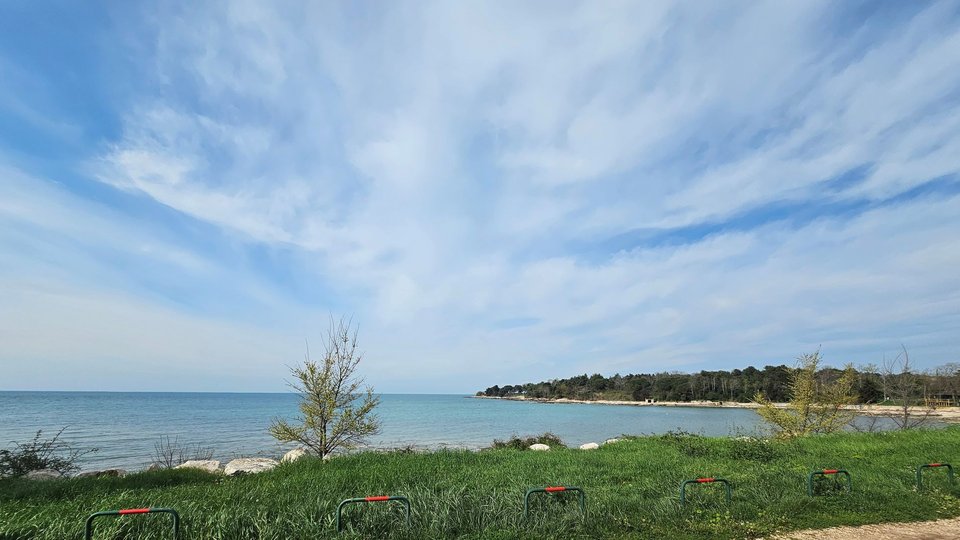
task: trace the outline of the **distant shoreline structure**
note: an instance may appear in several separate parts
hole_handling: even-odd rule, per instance
[[[669,401],[638,401],[616,400],[588,400],[564,398],[529,398],[525,396],[482,396],[475,395],[467,397],[478,399],[504,400],[548,404],[622,405],[642,407],[646,406],[704,408],[722,408],[755,409],[760,408],[756,403],[748,402],[718,401],[691,401],[687,402]],[[863,416],[887,416],[903,409],[894,405],[878,405],[864,404],[862,405],[846,405],[845,409],[854,411]],[[934,409],[930,416],[946,422],[960,422],[960,407],[941,407]],[[911,411],[919,413],[923,411],[923,407],[912,407]],[[785,408],[787,403],[776,403],[775,406]]]

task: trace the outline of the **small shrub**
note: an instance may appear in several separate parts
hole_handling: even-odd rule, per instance
[[[50,439],[42,439],[42,430],[38,430],[33,439],[25,443],[14,443],[14,448],[0,450],[0,477],[21,476],[32,471],[47,469],[54,470],[64,474],[80,470],[78,463],[83,456],[98,451],[97,447],[86,450],[78,450],[59,438],[67,427],[63,427]]]
[[[170,469],[190,460],[211,460],[215,452],[212,448],[204,447],[197,444],[192,445],[179,443],[179,438],[176,436],[172,441],[169,436],[164,436],[154,443],[154,463],[165,469]]]
[[[677,450],[685,455],[693,457],[707,456],[713,453],[708,440],[703,436],[691,433],[681,430],[670,431],[660,436],[660,439],[677,448]]]
[[[731,439],[728,449],[728,456],[732,459],[737,459],[761,462],[765,462],[782,457],[784,448],[783,443],[768,439],[742,436]]]
[[[534,444],[545,444],[553,448],[567,448],[558,435],[549,432],[538,435],[520,437],[513,435],[510,439],[506,440],[494,439],[491,449],[501,449],[508,448],[520,450],[525,450]]]

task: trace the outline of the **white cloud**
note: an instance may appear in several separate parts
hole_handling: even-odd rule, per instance
[[[732,367],[752,362],[783,361],[820,343],[840,355],[879,355],[904,340],[934,363],[951,360],[950,322],[956,318],[957,197],[878,204],[939,177],[960,174],[960,118],[955,105],[960,86],[960,35],[950,3],[915,6],[916,13],[867,20],[845,5],[811,2],[697,6],[664,2],[529,4],[473,2],[389,5],[373,12],[359,6],[238,4],[160,7],[143,35],[155,37],[143,77],[156,85],[121,111],[122,133],[88,161],[99,181],[227,232],[231,253],[283,254],[292,271],[321,291],[302,301],[276,292],[291,288],[284,271],[241,268],[176,243],[176,232],[156,243],[116,235],[100,222],[130,223],[129,216],[86,210],[77,219],[83,232],[57,228],[63,246],[84,235],[117,244],[132,257],[157,258],[226,295],[234,285],[253,303],[286,313],[276,325],[324,318],[334,304],[363,321],[374,376],[400,389],[471,388],[477,379],[557,377],[581,370],[651,370],[711,361]],[[863,215],[827,215],[815,221],[757,223],[726,230],[716,224],[784,200],[806,212],[825,202],[853,205]],[[615,239],[656,230],[672,231],[680,244],[609,247]],[[4,207],[27,222],[22,239],[44,228],[30,203]],[[864,180],[827,191],[827,182],[861,166]],[[147,323],[176,327],[191,320],[163,310]],[[247,331],[220,311],[219,336]],[[704,237],[669,229],[689,227],[715,233]],[[187,345],[164,353],[193,359]],[[26,269],[35,258],[7,256]],[[338,302],[315,299],[336,290]]]

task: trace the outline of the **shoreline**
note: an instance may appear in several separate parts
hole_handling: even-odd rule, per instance
[[[546,404],[579,404],[647,407],[671,407],[758,409],[759,405],[753,402],[711,401],[694,401],[686,402],[668,401],[644,402],[621,400],[590,400],[563,398],[529,398],[525,396],[480,396],[474,395],[469,398],[515,401]],[[846,405],[843,409],[857,412],[860,416],[888,416],[898,413],[903,408],[893,405],[862,404],[864,405]],[[931,408],[930,417],[945,422],[960,422],[960,407]],[[922,407],[911,407],[911,414],[923,415],[926,409]],[[774,403],[777,408],[786,408],[788,403]]]

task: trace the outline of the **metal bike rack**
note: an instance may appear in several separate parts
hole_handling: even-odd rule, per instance
[[[548,486],[550,487],[535,488],[531,488],[526,491],[524,498],[524,519],[528,518],[529,510],[529,499],[532,494],[537,493],[546,493],[550,495],[567,492],[578,492],[579,504],[581,513],[585,515],[585,493],[580,487],[570,486]]]
[[[337,532],[342,532],[342,524],[341,517],[343,508],[348,504],[361,503],[399,501],[403,504],[405,509],[406,522],[408,529],[411,525],[410,503],[407,497],[401,496],[370,496],[372,497],[354,498],[344,500],[338,505],[336,519],[336,524]]]
[[[848,471],[841,469],[826,469],[822,470],[813,471],[808,475],[807,486],[807,495],[813,497],[814,495],[813,482],[815,476],[825,476],[841,474],[845,475],[846,479],[847,491],[848,493],[852,491],[852,485],[851,476]]]
[[[918,490],[922,490],[922,473],[925,468],[940,468],[945,467],[947,470],[948,479],[950,484],[954,484],[954,477],[952,464],[947,463],[932,463],[921,465],[917,468],[916,475],[917,486]]]
[[[93,536],[93,522],[96,518],[106,516],[118,516],[157,513],[166,513],[172,515],[173,521],[173,536],[175,540],[179,537],[180,519],[179,515],[174,509],[168,508],[138,508],[136,509],[126,509],[96,512],[88,517],[85,524],[85,540],[92,540]]]
[[[681,507],[685,507],[686,501],[685,492],[686,494],[686,485],[691,484],[698,485],[712,483],[722,483],[725,488],[725,498],[727,503],[731,502],[732,494],[732,489],[728,480],[721,478],[716,478],[711,477],[707,478],[700,478],[683,481],[680,486],[680,497]]]

